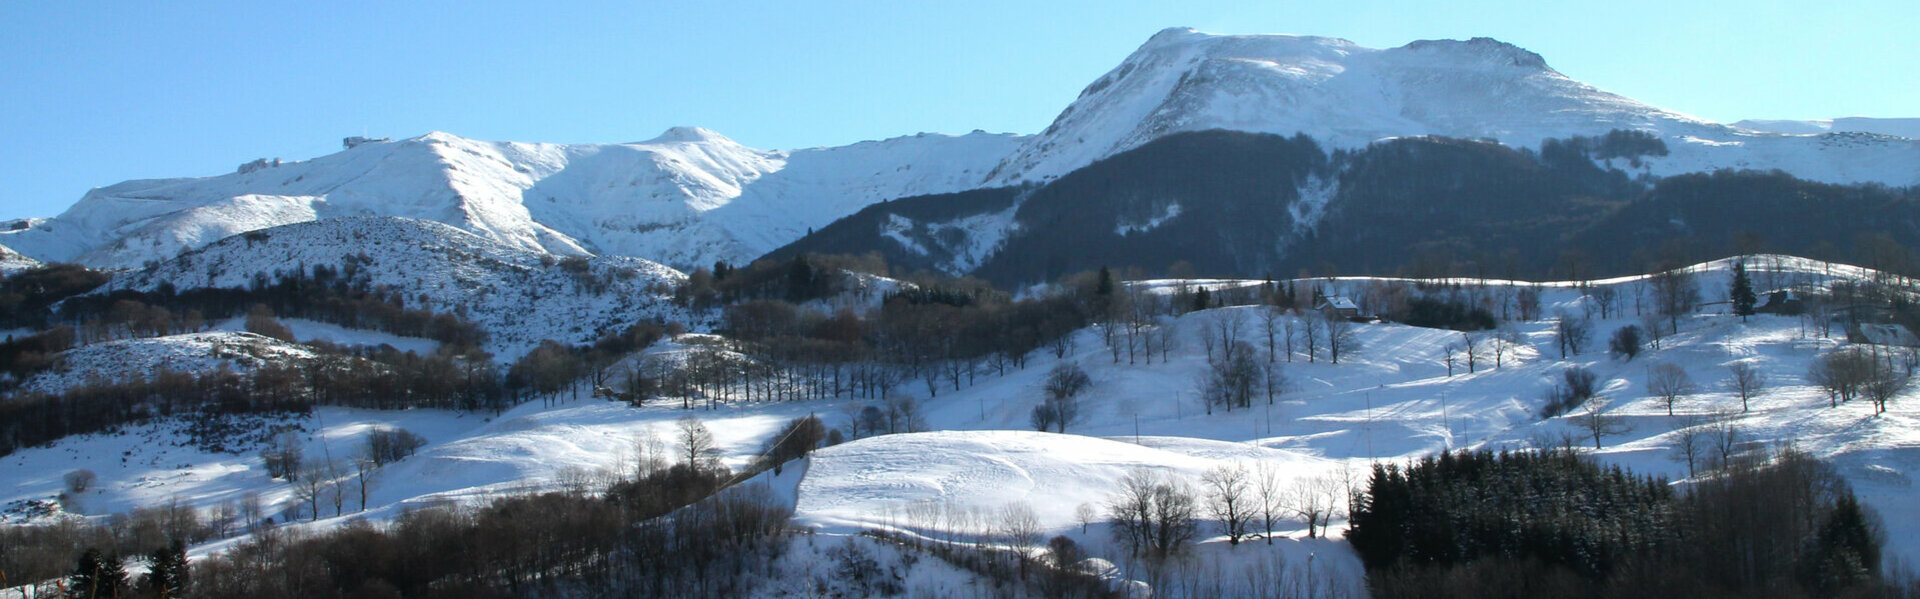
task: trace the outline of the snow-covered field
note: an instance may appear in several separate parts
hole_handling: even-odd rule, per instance
[[[1487,356],[1472,374],[1462,360],[1450,377],[1441,355],[1461,334],[1392,324],[1356,325],[1358,348],[1335,365],[1299,356],[1283,367],[1291,383],[1275,404],[1258,397],[1252,409],[1208,412],[1194,390],[1206,357],[1200,336],[1216,318],[1243,318],[1246,341],[1266,348],[1254,306],[1191,313],[1172,322],[1180,340],[1166,361],[1115,364],[1097,329],[1080,330],[1066,359],[1083,365],[1094,382],[1082,399],[1084,418],[1064,435],[1030,432],[1026,416],[1042,397],[1039,386],[1056,359],[1043,351],[1026,366],[957,391],[946,385],[932,398],[918,382],[897,389],[921,397],[932,432],[865,438],[817,452],[802,471],[773,481],[796,501],[796,522],[832,536],[876,527],[935,539],[966,532],[929,513],[992,513],[1014,503],[1030,506],[1048,535],[1066,534],[1093,548],[1105,542],[1098,528],[1083,532],[1074,512],[1082,504],[1099,507],[1130,469],[1147,468],[1192,479],[1219,464],[1269,465],[1288,479],[1361,476],[1373,460],[1402,461],[1448,449],[1531,447],[1569,435],[1590,448],[1591,442],[1565,418],[1541,421],[1536,415],[1549,380],[1567,366],[1588,366],[1599,376],[1608,411],[1632,426],[1630,432],[1606,438],[1596,457],[1680,482],[1688,472],[1671,450],[1675,430],[1688,416],[1726,411],[1754,442],[1791,445],[1835,464],[1885,520],[1892,557],[1920,559],[1920,502],[1913,502],[1912,478],[1920,467],[1920,408],[1910,391],[1877,416],[1864,401],[1828,408],[1826,395],[1805,379],[1810,360],[1844,341],[1817,337],[1801,318],[1759,315],[1743,323],[1714,304],[1681,320],[1680,331],[1630,362],[1607,356],[1604,341],[1616,328],[1639,322],[1628,299],[1624,316],[1597,321],[1585,352],[1559,360],[1550,319],[1517,324],[1523,343],[1495,369]],[[348,452],[375,423],[400,425],[429,439],[420,453],[377,473],[368,516],[384,519],[407,507],[445,501],[473,501],[515,490],[555,488],[625,469],[645,432],[670,441],[672,421],[688,413],[669,400],[640,408],[583,397],[548,407],[534,401],[496,416],[421,410],[392,413],[322,408],[306,424],[307,455]],[[121,434],[77,437],[0,459],[0,503],[57,496],[62,472],[89,468],[101,475],[98,490],[83,499],[86,513],[101,514],[178,498],[206,507],[252,490],[279,504],[293,498],[287,483],[268,480],[256,455],[207,454],[168,445],[165,424],[133,427]],[[716,434],[729,464],[743,465],[783,422],[812,413],[837,426],[845,423],[852,400],[732,404],[692,411]],[[1277,554],[1298,567],[1315,554],[1321,567],[1354,574],[1359,568],[1341,541],[1305,540],[1305,525],[1293,521],[1273,550],[1260,543],[1230,549],[1219,537],[1201,544],[1201,555],[1252,561]],[[1666,362],[1684,367],[1699,389],[1676,403],[1677,418],[1645,390],[1648,368]],[[1721,382],[1734,361],[1757,365],[1767,376],[1768,388],[1745,413]],[[1756,282],[1815,281],[1871,274],[1804,261],[1765,258],[1792,273],[1755,273]],[[1544,314],[1588,305],[1571,285],[1542,285]],[[1710,303],[1726,288],[1723,262],[1700,266],[1696,280]],[[1607,282],[1625,293],[1636,283],[1627,279]],[[1355,278],[1337,284],[1354,290],[1370,281]]]

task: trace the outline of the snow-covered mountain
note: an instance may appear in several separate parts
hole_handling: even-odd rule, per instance
[[[1571,79],[1549,67],[1540,55],[1493,39],[1417,41],[1397,48],[1372,50],[1342,39],[1286,35],[1214,35],[1179,28],[1160,31],[1112,71],[1090,84],[1046,131],[1030,139],[993,173],[993,184],[1052,179],[1096,161],[1175,132],[1220,129],[1288,135],[1303,133],[1333,148],[1355,148],[1385,138],[1426,135],[1496,139],[1511,146],[1536,147],[1543,139],[1602,134],[1614,129],[1655,131],[1671,147],[1672,155],[1651,161],[1650,172],[1659,175],[1729,168],[1782,169],[1806,179],[1839,183],[1875,181],[1902,186],[1920,181],[1920,142],[1869,135],[1791,137],[1726,126],[1652,106]]]
[[[337,269],[350,260],[371,285],[400,291],[412,307],[463,315],[489,332],[486,349],[502,360],[513,360],[545,339],[581,344],[653,316],[673,316],[668,300],[671,288],[685,276],[659,263],[629,257],[592,257],[579,272],[536,248],[520,248],[436,222],[389,217],[346,217],[280,226],[226,239],[180,255],[150,269],[123,274],[102,289],[154,290],[165,282],[177,288],[246,288],[257,272],[271,276],[327,265]]]
[[[1768,132],[1798,135],[1814,135],[1832,132],[1858,132],[1916,139],[1920,139],[1920,118],[1891,118],[1846,117],[1831,119],[1797,120],[1748,119],[1735,122],[1733,126]]]
[[[4,246],[0,246],[0,275],[7,275],[16,271],[28,269],[37,266],[39,262],[20,253],[12,250]]]
[[[682,268],[751,260],[865,207],[891,199],[1049,180],[1174,133],[1215,129],[1312,137],[1324,148],[1359,148],[1383,139],[1430,135],[1494,139],[1515,147],[1535,147],[1545,139],[1600,135],[1618,129],[1652,132],[1665,142],[1669,155],[1629,160],[1636,174],[1667,175],[1723,169],[1780,169],[1804,179],[1834,183],[1877,182],[1901,187],[1920,183],[1920,149],[1911,120],[1719,124],[1649,105],[1581,83],[1552,69],[1539,54],[1488,38],[1417,41],[1397,48],[1371,49],[1340,39],[1284,35],[1216,35],[1171,28],[1154,36],[1113,70],[1094,82],[1038,135],[917,135],[831,148],[779,151],[754,149],[702,128],[676,128],[643,143],[573,145],[477,141],[437,132],[397,142],[369,142],[304,162],[255,161],[221,177],[130,181],[93,190],[61,216],[0,233],[0,243],[40,261],[75,261],[98,267],[136,267],[237,233],[282,224],[353,215],[397,216],[446,223],[513,248],[563,255],[633,255]]]
[[[869,204],[895,197],[970,189],[1013,147],[1017,137],[979,133],[962,136],[922,135],[838,147],[788,151],[759,151],[700,128],[675,128],[652,140],[637,143],[568,145],[478,141],[438,132],[397,142],[367,143],[304,162],[254,162],[231,174],[207,178],[136,180],[93,190],[59,217],[0,234],[0,242],[42,261],[74,261],[97,267],[132,268],[242,232],[284,224],[355,215],[395,216],[446,223],[515,249],[570,255],[591,254],[637,256],[683,266],[750,259]]]

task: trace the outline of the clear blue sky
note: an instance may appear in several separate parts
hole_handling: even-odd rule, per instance
[[[1219,33],[1296,33],[1342,37],[1370,47],[1394,47],[1416,39],[1494,37],[1532,50],[1569,76],[1649,103],[1710,119],[1920,116],[1920,2],[1910,0],[1804,3],[1754,1],[1464,2],[1185,1],[753,2],[687,0],[671,2],[0,2],[0,218],[56,215],[91,188],[133,178],[216,175],[259,156],[304,159],[336,151],[346,135],[409,137],[437,129],[479,139],[568,142],[637,142],[675,125],[700,125],[761,149],[821,146],[920,132],[1038,132],[1089,83],[1162,27],[1188,26]]]

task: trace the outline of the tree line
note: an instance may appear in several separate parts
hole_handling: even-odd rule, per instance
[[[1572,452],[1459,452],[1433,456],[1405,465],[1376,465],[1364,491],[1354,496],[1349,540],[1367,568],[1374,595],[1380,597],[1473,597],[1527,594],[1567,597],[1678,596],[1695,597],[1786,596],[1901,596],[1915,583],[1881,576],[1880,551],[1885,539],[1869,509],[1860,505],[1834,468],[1790,448],[1773,455],[1742,460],[1677,492],[1662,479],[1635,475],[1617,466],[1605,467]]]

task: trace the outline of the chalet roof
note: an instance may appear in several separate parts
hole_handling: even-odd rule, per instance
[[[1350,299],[1343,296],[1331,296],[1323,300],[1322,307],[1330,307],[1336,310],[1352,310],[1356,311],[1360,308]]]

